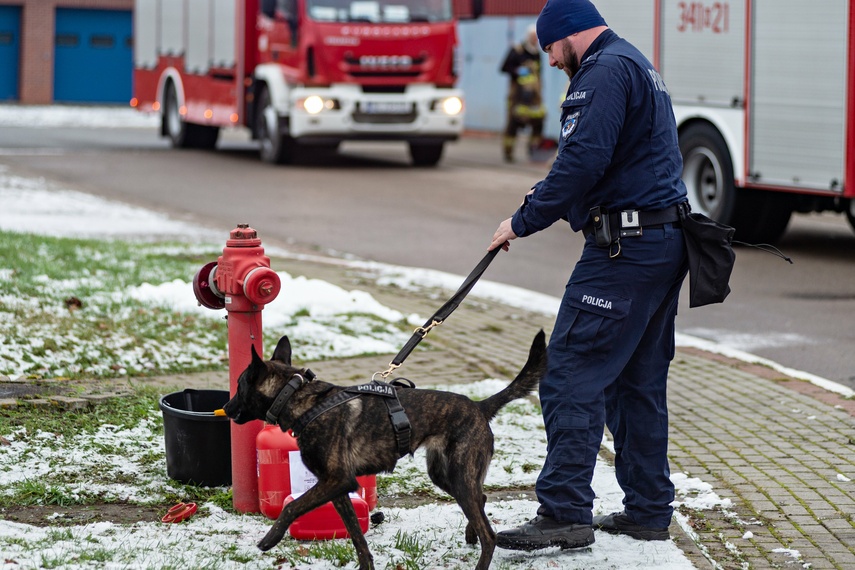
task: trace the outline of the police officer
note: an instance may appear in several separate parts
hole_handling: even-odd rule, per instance
[[[540,505],[536,517],[521,526],[498,533],[497,544],[504,549],[531,550],[552,546],[575,548],[594,543],[594,528],[643,540],[668,540],[674,495],[667,456],[666,384],[669,365],[674,355],[674,330],[679,292],[688,267],[677,207],[687,199],[670,96],[652,64],[635,48],[612,31],[590,0],[548,0],[537,20],[537,35],[551,66],[564,70],[571,80],[562,109],[559,152],[547,177],[532,188],[515,214],[500,224],[489,248],[508,247],[508,240],[533,234],[562,219],[587,236],[583,252],[569,279],[550,340],[548,370],[539,387],[548,443],[546,460],[535,487]],[[623,512],[592,517],[594,493],[590,487],[605,423],[614,438],[616,477],[625,494]]]
[[[514,148],[518,131],[526,126],[530,127],[529,155],[541,145],[545,110],[542,99],[541,72],[541,58],[535,26],[528,27],[525,40],[510,48],[500,70],[509,76],[509,85],[507,103],[507,119],[505,132],[503,138],[503,154],[505,162],[513,162]]]

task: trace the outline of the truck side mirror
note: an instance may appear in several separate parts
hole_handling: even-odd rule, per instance
[[[469,0],[469,13],[461,15],[457,18],[461,21],[479,19],[483,14],[484,4],[484,0]],[[465,4],[466,3],[461,0],[454,3],[456,7],[455,12],[463,11]]]
[[[298,44],[299,24],[296,14],[289,14],[287,17],[287,21],[291,35],[291,46],[296,48]]]
[[[261,13],[270,18],[273,19],[275,16],[277,1],[275,0],[261,0],[260,5],[260,9]]]

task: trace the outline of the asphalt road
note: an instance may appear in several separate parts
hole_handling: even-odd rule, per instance
[[[216,152],[174,151],[151,129],[6,128],[0,129],[0,161],[19,175],[43,176],[63,186],[150,208],[222,231],[224,240],[237,223],[250,223],[266,244],[345,253],[366,259],[467,274],[482,256],[498,223],[513,212],[528,188],[548,171],[548,164],[502,164],[498,139],[473,135],[447,147],[445,158],[438,168],[413,169],[401,144],[345,144],[336,156],[314,156],[298,166],[275,167],[259,162],[254,144],[241,132],[225,133]],[[842,215],[796,215],[779,247],[794,260],[793,266],[762,252],[740,247],[731,284],[733,292],[723,305],[692,309],[684,299],[677,324],[679,331],[716,341],[855,388],[855,234]],[[510,252],[499,256],[484,277],[560,297],[583,240],[561,222],[545,232],[513,242]]]

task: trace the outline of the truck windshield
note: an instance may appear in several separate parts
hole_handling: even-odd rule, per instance
[[[452,20],[450,0],[308,0],[307,9],[309,17],[316,21],[335,22],[405,23],[412,22],[435,22]]]

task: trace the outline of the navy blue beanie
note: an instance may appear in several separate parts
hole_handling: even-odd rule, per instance
[[[541,12],[536,22],[538,40],[542,49],[555,42],[578,32],[607,24],[590,0],[548,0]]]

